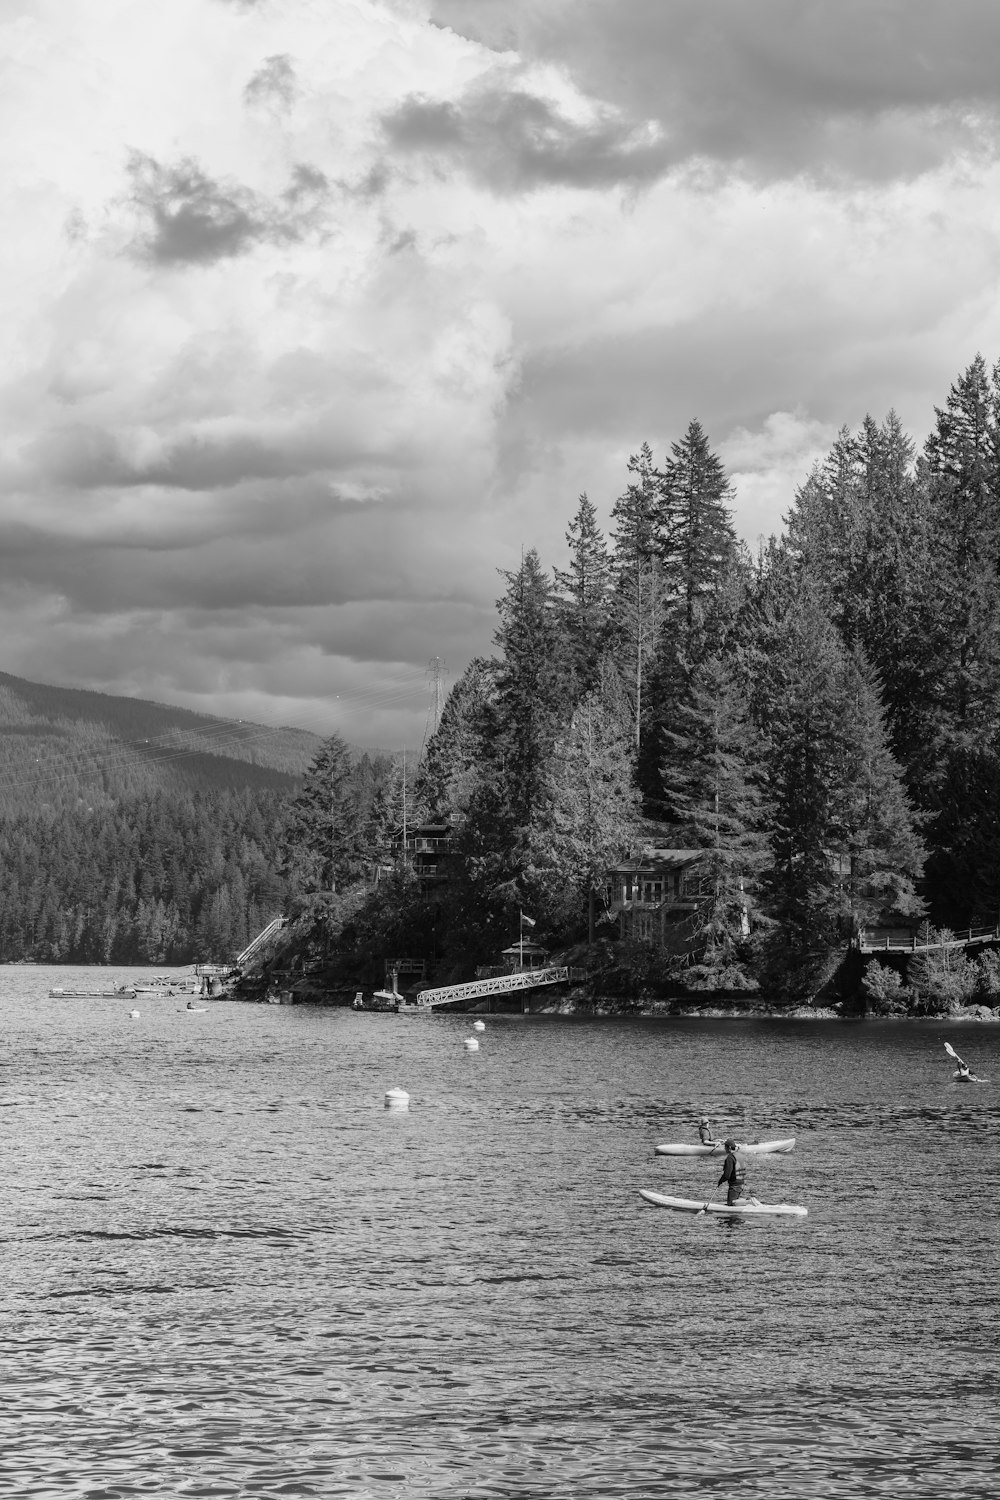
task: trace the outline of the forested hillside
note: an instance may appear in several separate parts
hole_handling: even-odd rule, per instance
[[[194,961],[230,961],[271,918],[287,909],[290,892],[284,832],[290,806],[323,742],[308,732],[209,717],[141,700],[40,685],[0,673],[0,961],[185,964]],[[358,806],[372,806],[393,772],[391,758],[347,750]]]
[[[309,734],[203,716],[149,702],[37,684],[0,673],[0,958],[46,961],[183,963],[198,959],[231,959],[284,903],[286,886],[278,866],[280,838],[287,806],[319,741]]]
[[[605,539],[586,494],[568,522],[569,566],[549,573],[533,550],[502,581],[494,658],[474,661],[454,688],[408,793],[410,812],[451,822],[455,841],[448,879],[424,889],[403,857],[374,892],[366,887],[362,868],[385,855],[361,845],[349,795],[328,800],[330,767],[344,763],[335,741],[311,770],[289,829],[287,849],[299,919],[292,939],[305,955],[335,945],[345,962],[374,971],[378,955],[407,952],[434,960],[438,973],[466,974],[516,935],[519,909],[534,913],[539,934],[555,945],[586,941],[596,908],[599,946],[630,982],[765,990],[793,998],[813,995],[859,932],[876,922],[963,926],[995,922],[1000,892],[1000,373],[978,357],[953,386],[920,453],[893,414],[842,431],[830,453],[789,500],[786,532],[753,556],[736,541],[729,478],[697,421],[658,459],[645,443],[633,457]],[[608,867],[634,849],[651,819],[673,847],[702,850],[705,900],[671,947],[633,942],[614,950],[614,924],[601,921]],[[963,993],[995,993],[993,965],[966,965]]]
[[[84,803],[95,805],[140,792],[255,787],[288,791],[305,770],[320,743],[317,737],[301,730],[270,727],[206,716],[142,700],[36,684],[0,672],[0,814],[42,804],[58,810]]]

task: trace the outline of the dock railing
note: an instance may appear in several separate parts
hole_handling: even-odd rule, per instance
[[[904,938],[890,934],[884,939],[875,940],[871,934],[864,930],[859,934],[858,947],[862,953],[897,952],[907,953],[968,947],[1000,942],[1000,926],[979,928],[970,928],[961,932],[949,932],[947,936],[939,934],[924,940],[915,934]]]

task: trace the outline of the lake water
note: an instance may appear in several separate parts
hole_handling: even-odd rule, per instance
[[[49,985],[135,975],[136,971],[0,968],[2,1183],[0,1490],[21,1496],[340,1496],[356,1500],[586,1500],[691,1496],[995,1496],[1000,1456],[1000,1228],[997,1207],[1000,1027],[932,1024],[487,1017],[478,1054],[465,1051],[469,1017],[402,1018],[328,1009],[213,1003],[191,1015],[180,998],[129,1001],[48,999]],[[745,1138],[796,1135],[795,1153],[751,1163],[751,1187],[760,1199],[806,1204],[809,1218],[744,1221],[650,1210],[637,1195],[641,1187],[707,1198],[720,1163],[654,1157],[657,1142],[694,1139],[701,1110]],[[992,1084],[954,1084],[945,1038]],[[408,1114],[383,1108],[390,1087],[410,1092]]]

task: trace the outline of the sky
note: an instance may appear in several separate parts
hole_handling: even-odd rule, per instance
[[[533,546],[546,567],[566,565],[566,529],[585,490],[606,528],[631,455],[646,441],[659,460],[696,417],[732,476],[734,526],[750,545],[779,530],[797,489],[843,427],[896,410],[918,446],[974,354],[1000,359],[1000,9],[994,0],[224,0],[0,0],[0,671],[388,746],[419,743],[427,729],[435,658],[447,685],[492,644],[503,576]]]

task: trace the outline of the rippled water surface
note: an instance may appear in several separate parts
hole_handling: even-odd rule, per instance
[[[468,1500],[595,1500],[704,1494],[835,1497],[996,1495],[1000,1453],[1000,1239],[997,1205],[1000,1027],[745,1021],[626,1021],[489,1016],[478,1054],[463,1048],[470,1021],[209,1002],[204,1014],[187,1014],[180,999],[124,1001],[48,999],[49,986],[109,977],[108,971],[0,969],[2,1200],[0,1490],[23,1496],[296,1496]],[[795,1134],[795,1153],[754,1162],[750,1182],[758,1198],[808,1205],[806,1220],[698,1218],[646,1208],[639,1187],[706,1198],[718,1179],[718,1162],[653,1157],[658,1141],[693,1139],[700,1110],[749,1138]],[[954,1084],[944,1038],[994,1083]],[[384,1091],[399,1086],[412,1096],[409,1114],[385,1111]]]

